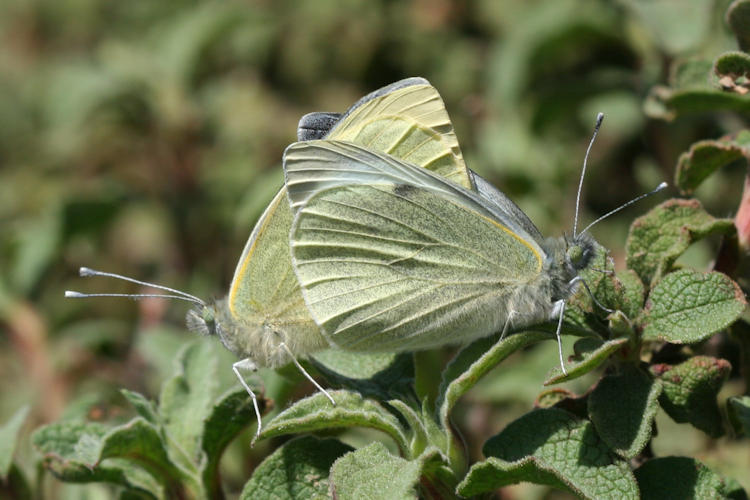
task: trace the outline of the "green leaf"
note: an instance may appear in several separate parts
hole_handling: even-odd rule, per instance
[[[423,464],[421,460],[408,461],[392,455],[382,443],[375,442],[367,446],[346,454],[335,462],[331,470],[330,476],[332,497],[345,500],[369,499],[367,500],[417,499],[417,486],[419,482]]]
[[[397,418],[378,403],[370,399],[365,399],[359,394],[343,390],[329,391],[336,403],[335,407],[321,392],[298,401],[275,417],[261,432],[260,438],[268,438],[285,434],[307,432],[326,429],[361,426],[380,430],[392,437],[403,453],[408,453],[409,449],[408,440]]]
[[[750,157],[750,150],[747,146],[748,132],[744,131],[738,135],[737,140],[704,140],[692,144],[689,151],[682,154],[678,160],[675,176],[675,183],[683,193],[689,194],[699,187],[704,180],[717,170],[738,160]]]
[[[621,374],[609,375],[600,380],[588,398],[588,410],[591,420],[602,439],[617,453],[627,459],[633,458],[641,452],[651,439],[654,418],[659,407],[658,398],[662,391],[662,384],[634,367],[625,366]]]
[[[726,22],[735,34],[740,49],[744,51],[750,51],[750,1],[746,0],[735,0],[728,8],[726,14]]]
[[[713,89],[711,85],[714,68],[713,62],[707,59],[687,59],[676,62],[670,69],[669,84],[673,89],[682,90],[689,89],[698,90]]]
[[[709,469],[700,461],[687,457],[674,457],[652,458],[634,471],[641,493],[642,500],[661,500],[673,498],[696,499],[736,499],[747,498],[744,492],[732,481],[723,478]]]
[[[477,381],[504,359],[514,352],[536,342],[551,338],[548,333],[533,331],[525,331],[507,336],[500,341],[497,336],[488,337],[477,340],[460,350],[443,371],[439,394],[436,406],[439,410],[439,420],[444,429],[449,429],[449,415],[451,410],[461,396],[477,383]]]
[[[11,418],[4,425],[0,426],[0,482],[8,478],[12,463],[20,431],[24,423],[29,412],[30,406],[23,406],[17,410]]]
[[[32,435],[32,442],[43,456],[42,464],[61,480],[75,483],[106,482],[122,486],[140,493],[150,498],[164,498],[165,490],[158,480],[144,470],[124,460],[111,459],[99,464],[99,453],[103,438],[107,435],[108,428],[102,424],[71,421],[64,421],[41,427]]]
[[[142,418],[135,418],[126,424],[112,429],[107,434],[103,436],[99,445],[97,463],[109,458],[125,459],[141,467],[164,484],[167,494],[184,495],[187,486],[188,491],[199,492],[200,488],[196,478],[190,473],[173,462],[169,455],[161,434],[157,428]]]
[[[747,304],[743,293],[738,284],[722,273],[716,272],[702,273],[688,269],[684,269],[669,274],[656,284],[648,299],[642,320],[643,338],[647,340],[661,340],[678,344],[699,342],[711,336],[731,324],[741,315]]]
[[[135,409],[139,415],[149,422],[155,425],[160,425],[160,418],[152,402],[139,393],[125,389],[120,389],[121,393]]]
[[[240,433],[251,424],[255,422],[256,418],[252,400],[243,387],[229,391],[219,398],[212,408],[210,413],[204,421],[201,437],[202,448],[210,462],[217,462],[227,445]],[[260,414],[265,414],[266,407],[264,398],[258,398]]]
[[[422,453],[427,446],[429,440],[428,431],[425,425],[424,417],[431,418],[429,415],[419,415],[416,411],[401,400],[395,399],[387,402],[400,413],[408,425],[410,444],[410,449],[407,458],[415,457]]]
[[[738,435],[750,436],[750,396],[736,396],[728,399],[727,402],[727,408],[730,422]]]
[[[559,367],[553,368],[552,374],[544,383],[545,386],[559,383],[575,379],[593,370],[599,366],[610,357],[621,349],[628,343],[628,339],[621,338],[604,341],[593,338],[585,338],[577,341],[575,345],[576,357],[573,363],[566,364],[567,375],[563,374]]]
[[[413,394],[414,374],[413,356],[409,354],[380,353],[370,354],[353,353],[340,350],[330,349],[314,355],[309,359],[332,385],[339,385],[368,397],[380,400],[387,400],[393,398],[403,399]]]
[[[38,498],[38,495],[33,495],[31,486],[20,468],[14,462],[10,467],[6,476],[0,480],[0,498],[7,498],[15,500],[32,500]]]
[[[211,413],[218,386],[216,344],[201,339],[197,339],[184,347],[180,352],[175,362],[175,375],[163,384],[159,404],[159,413],[169,436],[177,442],[191,460],[197,461],[203,429],[203,422]]]
[[[214,405],[211,412],[204,422],[201,438],[202,449],[205,454],[205,461],[201,464],[203,481],[209,496],[216,497],[221,490],[219,471],[219,463],[222,455],[228,444],[236,438],[238,434],[256,420],[255,414],[251,399],[244,388],[228,391]],[[262,415],[268,406],[264,398],[259,398],[258,403]]]
[[[554,408],[535,410],[521,417],[507,426],[501,433],[488,440],[483,450],[487,460],[474,464],[468,474],[458,486],[458,493],[466,497],[492,491],[503,486],[524,482],[547,485],[563,490],[572,492],[579,497],[589,499],[617,499],[638,497],[637,487],[627,462],[618,458],[601,439],[590,422],[578,419],[567,412]]]
[[[695,81],[691,82],[683,88],[676,87],[672,88],[660,85],[652,87],[646,99],[644,106],[646,112],[650,117],[673,121],[676,117],[699,113],[714,113],[724,110],[740,113],[750,113],[750,100],[746,95],[742,95],[738,92],[728,92],[718,88],[716,76],[711,72],[707,72],[702,84]],[[695,69],[699,71],[704,64],[710,69],[711,63],[701,62]],[[695,76],[692,71],[686,71],[691,77]]]
[[[622,291],[619,297],[619,303],[615,303],[618,309],[624,313],[628,318],[633,319],[639,315],[643,307],[644,301],[646,297],[646,291],[643,283],[636,272],[630,269],[627,269],[616,273],[616,281],[620,283],[622,287]]]
[[[727,234],[735,230],[732,219],[716,219],[708,214],[697,200],[672,199],[660,204],[645,215],[635,220],[630,228],[626,246],[628,268],[633,269],[647,285],[669,271],[673,263],[688,247],[691,243],[715,233]]]
[[[700,0],[691,2],[690,8],[672,2],[668,0],[626,0],[622,3],[633,11],[639,18],[641,29],[647,29],[656,43],[671,54],[679,54],[696,48],[709,33],[711,14],[713,4],[707,0]]]
[[[662,381],[664,389],[660,399],[661,406],[670,416],[675,421],[681,423],[687,422],[715,438],[720,436],[724,433],[721,414],[717,404],[717,395],[731,370],[731,365],[726,360],[703,356],[695,356],[680,364],[672,366],[664,364],[656,364],[651,367],[652,373]]]
[[[389,368],[394,362],[398,355],[394,353],[360,353],[345,351],[338,349],[329,349],[312,354],[311,358],[317,366],[322,366],[330,371],[334,372],[350,379],[369,379],[381,372]]]
[[[547,389],[539,393],[535,401],[534,406],[538,408],[548,408],[553,407],[567,399],[576,398],[576,394],[567,389],[561,388],[550,388],[552,389]]]
[[[718,57],[714,65],[714,71],[719,76],[728,76],[734,79],[750,76],[750,55],[743,52],[734,51],[724,53]]]
[[[304,436],[292,440],[277,449],[257,466],[250,480],[246,483],[240,496],[241,500],[250,500],[270,498],[277,500],[321,500],[329,498],[329,472],[336,459],[354,449],[335,439],[328,438],[322,439],[312,436]]]
[[[61,229],[61,214],[58,206],[49,206],[43,213],[36,217],[30,217],[21,224],[23,229],[12,234],[15,258],[12,267],[7,270],[9,280],[13,288],[24,295],[31,293],[45,269],[55,257],[55,250],[59,244]],[[8,237],[6,232],[4,239]]]

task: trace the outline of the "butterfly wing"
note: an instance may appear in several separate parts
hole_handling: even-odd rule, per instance
[[[353,144],[333,141],[315,141],[290,145],[285,154],[286,183],[295,216],[290,239],[294,265],[308,308],[330,342],[344,349],[365,351],[422,349],[450,343],[463,342],[501,329],[518,290],[539,279],[545,253],[522,229],[501,220],[479,196],[425,170]]]
[[[312,338],[317,334],[318,329],[307,310],[297,281],[291,266],[288,242],[288,236],[292,221],[286,191],[282,190],[276,195],[259,220],[249,238],[237,265],[228,296],[227,305],[232,316],[238,322],[250,327],[261,328],[265,325],[277,331],[283,331],[291,338],[310,338],[310,342],[321,343]]]
[[[355,142],[367,140],[369,147],[381,151],[389,150],[395,154],[402,153],[424,168],[436,168],[469,186],[468,172],[463,162],[453,128],[439,94],[425,79],[409,78],[382,88],[362,98],[343,115],[335,113],[314,113],[303,116],[298,127],[298,136],[307,140],[324,136],[346,137]],[[286,187],[282,187],[258,221],[247,242],[234,274],[227,302],[232,319],[246,326],[246,336],[250,336],[249,329],[260,329],[269,324],[275,329],[284,331],[289,339],[297,339],[289,344],[297,353],[304,354],[306,348],[303,339],[316,339],[319,329],[310,316],[292,268],[288,245],[292,216],[287,199]],[[386,133],[391,126],[398,127],[400,141]]]
[[[507,217],[513,220],[531,237],[541,246],[544,238],[535,225],[521,209],[510,199],[486,180],[473,171],[469,169],[469,174],[475,186],[475,190],[487,203],[492,205],[496,211],[507,214]]]
[[[326,139],[347,141],[362,145],[375,151],[386,153],[410,163],[433,171],[459,185],[471,189],[473,185],[461,153],[458,141],[444,103],[438,92],[427,80],[420,78],[411,78],[397,82],[364,97],[348,110],[325,137]]]

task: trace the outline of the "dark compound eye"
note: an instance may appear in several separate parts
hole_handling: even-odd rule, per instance
[[[566,253],[568,258],[572,264],[576,267],[584,258],[584,250],[581,246],[577,245],[573,245],[568,248]]]

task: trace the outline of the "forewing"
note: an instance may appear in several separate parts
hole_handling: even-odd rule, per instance
[[[291,235],[293,263],[309,310],[331,343],[344,349],[359,351],[413,350],[466,341],[502,329],[515,291],[537,278],[542,268],[542,258],[534,248],[507,227],[450,198],[421,187],[408,184],[375,183],[338,186],[318,192],[297,212]]]
[[[484,216],[495,220],[529,243],[536,252],[543,253],[536,238],[528,234],[512,212],[500,210],[494,203],[490,203],[481,196],[423,168],[419,168],[393,157],[374,152],[355,144],[337,141],[322,140],[291,144],[284,153],[285,184],[287,188],[293,211],[298,210],[310,196],[324,189],[351,184],[378,184],[411,185],[429,190],[442,197],[448,198],[459,204]]]
[[[233,317],[246,324],[254,322],[260,323],[267,322],[279,328],[286,325],[317,331],[317,327],[307,311],[301,291],[292,268],[288,240],[292,217],[286,192],[283,188],[276,195],[259,220],[249,238],[237,265],[228,298],[228,306]]]

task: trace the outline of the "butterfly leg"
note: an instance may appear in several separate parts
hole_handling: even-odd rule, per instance
[[[505,336],[507,332],[512,326],[512,321],[516,314],[516,310],[511,310],[508,315],[506,319],[506,321],[501,334],[500,340],[502,340]]]
[[[251,445],[255,443],[259,436],[261,431],[261,417],[256,396],[244,379],[240,373],[240,369],[247,371],[257,371],[257,366],[250,358],[246,358],[232,364],[232,369],[242,385],[251,397],[256,415],[257,419],[257,429]]]
[[[283,342],[279,344],[279,347],[285,350],[295,365],[306,378],[321,392],[329,399],[333,406],[337,405],[331,395],[316,382],[313,378],[302,366],[296,359],[291,351],[286,344]]]
[[[568,375],[564,364],[561,341],[561,331],[563,320],[565,308],[566,304],[564,300],[560,300],[555,302],[553,306],[553,310],[551,316],[553,318],[558,317],[558,323],[556,331],[556,335],[558,346],[559,359],[562,372],[564,375]]]
[[[576,283],[580,282],[584,287],[594,303],[596,305],[605,312],[613,314],[614,310],[608,308],[601,304],[595,297],[591,291],[587,283],[584,279],[579,276],[579,277],[574,278],[569,282],[569,286],[571,290],[572,290]]]

